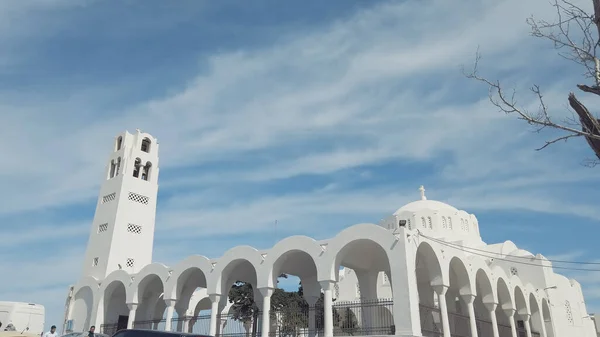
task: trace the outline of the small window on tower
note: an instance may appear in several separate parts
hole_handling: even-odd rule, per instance
[[[151,142],[148,138],[145,138],[142,140],[141,151],[148,153],[150,152],[150,148]]]
[[[115,175],[116,168],[116,164],[114,160],[111,160],[110,164],[110,168],[109,179],[114,177]]]
[[[149,162],[147,162],[145,166],[144,165],[142,175],[141,179],[147,181],[149,180],[150,172],[152,164]]]
[[[123,140],[121,136],[119,136],[117,140],[116,146],[116,150],[119,151],[121,149],[122,145],[122,140]]]
[[[128,258],[126,261],[126,266],[131,268],[134,267],[134,259],[132,258]]]
[[[133,177],[139,177],[141,168],[141,159],[139,158],[137,158],[134,164]]]
[[[120,169],[121,165],[121,157],[118,157],[116,165],[115,176],[118,176],[119,174]]]
[[[100,258],[97,257],[93,258],[92,266],[94,267],[98,266],[99,260],[99,259]]]

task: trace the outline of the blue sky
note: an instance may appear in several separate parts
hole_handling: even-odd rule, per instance
[[[104,168],[116,133],[139,128],[159,138],[161,166],[155,261],[172,264],[193,253],[216,257],[235,245],[246,244],[265,249],[283,237],[299,233],[324,239],[357,222],[375,222],[418,197],[418,186],[425,185],[429,198],[444,201],[477,215],[484,240],[490,244],[510,240],[531,252],[568,259],[595,260],[600,216],[597,200],[600,173],[579,164],[592,155],[582,139],[561,143],[540,152],[533,151],[554,135],[550,130],[535,134],[525,125],[496,111],[487,100],[487,88],[461,76],[460,65],[471,66],[478,46],[483,54],[481,72],[519,89],[519,102],[535,109],[535,101],[526,91],[532,83],[540,83],[554,115],[565,115],[567,93],[583,80],[579,70],[556,55],[550,44],[530,37],[524,20],[532,14],[551,19],[552,9],[545,0],[419,1],[293,1],[257,0],[240,5],[238,1],[122,1],[118,6],[107,0],[7,0],[0,2],[0,151],[4,155],[0,169],[0,222],[4,231],[0,243],[0,270],[16,271],[0,279],[0,299],[43,303],[47,309],[47,324],[60,324],[67,287],[77,280]],[[590,311],[600,310],[599,273],[572,273],[583,285]]]

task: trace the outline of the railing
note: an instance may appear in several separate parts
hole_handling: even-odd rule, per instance
[[[269,336],[285,336],[298,337],[315,336],[318,332],[323,330],[324,322],[324,312],[322,306],[310,306],[305,302],[292,302],[279,308],[275,308],[270,311],[270,322],[271,328],[269,332]]]
[[[209,335],[210,329],[210,314],[208,315],[200,315],[196,316],[188,317],[187,329],[186,333],[191,333],[205,335]]]
[[[390,298],[358,301],[344,302],[334,302],[333,313],[334,336],[344,336],[391,335],[395,334],[395,328],[393,314],[393,302]],[[294,303],[270,310],[270,337],[307,337],[322,336],[324,328],[324,311],[322,305],[312,306],[301,303]],[[260,337],[262,326],[262,312],[248,312],[243,318],[232,313],[228,314],[217,315],[218,322],[217,329],[221,337]],[[196,316],[175,318],[171,320],[171,331],[208,335],[210,330],[210,314]],[[426,337],[443,337],[441,316],[439,308],[419,305],[422,335]],[[470,337],[470,321],[467,315],[448,312],[451,337]],[[133,322],[133,327],[137,329],[166,330],[166,319],[138,321]],[[491,321],[476,318],[476,326],[479,337],[493,336],[493,329]],[[99,332],[109,335],[116,333],[119,325],[115,323],[100,324]],[[499,337],[512,337],[511,326],[504,324],[498,324]],[[525,330],[517,328],[518,337],[526,336]],[[532,331],[532,337],[540,337],[539,332]]]
[[[105,334],[111,336],[115,333],[116,333],[118,328],[118,324],[116,323],[109,323],[107,324],[101,324],[100,327],[100,333]]]
[[[362,336],[369,335],[391,335],[395,334],[395,329],[393,317],[393,301],[390,299],[378,299],[374,300],[366,300],[350,302],[335,302],[333,308],[334,336],[339,336],[358,335]]]
[[[431,307],[419,304],[419,306],[422,335],[426,337],[442,337],[443,333],[441,317],[439,308]],[[450,327],[450,332],[452,337],[470,337],[470,321],[468,316],[462,314],[449,312],[448,315]],[[476,318],[476,324],[478,337],[484,337],[493,336],[493,329],[491,321]],[[512,337],[511,326],[499,323],[498,326],[499,337]],[[517,337],[525,337],[526,333],[525,329],[517,329]],[[531,332],[532,337],[540,337],[540,332]]]
[[[135,321],[133,323],[133,328],[138,329],[151,330],[155,330],[164,331],[166,326],[166,319],[153,319],[155,320],[151,320]]]
[[[218,328],[220,332],[220,337],[261,337],[262,319],[262,313],[256,309],[247,313],[241,317],[232,313],[217,315],[220,319],[220,324]]]

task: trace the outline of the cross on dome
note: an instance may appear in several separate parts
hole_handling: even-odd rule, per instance
[[[421,197],[421,200],[427,200],[426,196],[425,195],[425,189],[423,185],[421,185],[419,189]]]

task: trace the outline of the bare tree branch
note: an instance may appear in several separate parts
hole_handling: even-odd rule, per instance
[[[584,70],[583,77],[593,79],[593,85],[577,84],[577,88],[582,92],[600,96],[600,58],[596,55],[600,45],[600,0],[592,0],[594,8],[594,13],[590,14],[569,0],[552,0],[551,4],[555,9],[558,19],[552,23],[530,17],[525,21],[531,26],[531,35],[551,41],[560,56],[582,66]],[[462,72],[468,78],[476,80],[486,84],[489,88],[489,101],[501,111],[507,114],[516,114],[517,118],[536,128],[536,132],[549,128],[567,133],[547,142],[536,150],[541,150],[560,141],[566,141],[571,138],[584,137],[598,159],[596,163],[587,162],[586,166],[594,166],[600,162],[600,120],[591,114],[587,107],[571,91],[568,95],[569,105],[577,116],[560,121],[556,121],[550,114],[539,86],[534,84],[531,88],[539,103],[539,111],[532,112],[517,104],[515,90],[507,94],[498,80],[492,81],[478,75],[478,67],[481,57],[478,49],[473,70],[469,73]]]

